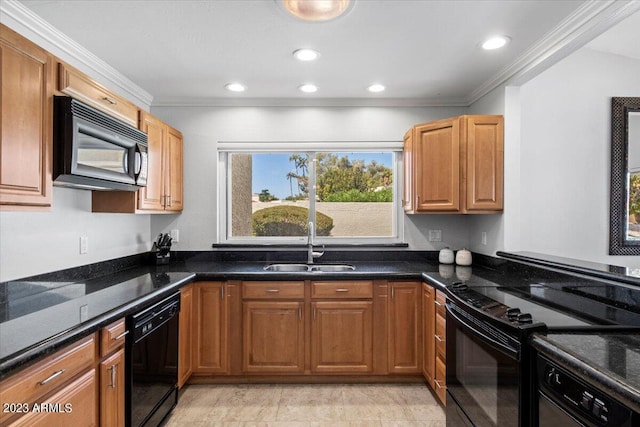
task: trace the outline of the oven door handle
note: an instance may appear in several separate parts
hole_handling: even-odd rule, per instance
[[[451,316],[455,320],[458,325],[462,327],[475,336],[479,336],[484,342],[488,344],[495,349],[512,358],[519,360],[519,349],[514,348],[504,344],[500,342],[489,336],[481,330],[470,325],[462,319],[449,308],[449,304],[447,304],[446,310],[447,314]]]

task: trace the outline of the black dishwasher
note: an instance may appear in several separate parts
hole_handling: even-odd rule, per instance
[[[132,427],[145,426],[156,426],[160,424],[177,404],[178,394],[177,382],[178,374],[178,328],[179,324],[178,315],[180,308],[180,294],[176,293],[128,318],[129,328],[134,336],[128,341],[127,362],[130,380],[127,389],[128,400],[127,425]]]

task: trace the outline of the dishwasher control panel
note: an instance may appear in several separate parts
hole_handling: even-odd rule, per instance
[[[602,390],[578,378],[565,369],[541,356],[538,356],[537,364],[538,390],[572,416],[590,425],[601,426],[633,426],[633,412],[629,409],[610,397]]]

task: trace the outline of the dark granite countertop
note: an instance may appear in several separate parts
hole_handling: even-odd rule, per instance
[[[74,269],[0,284],[0,379],[5,377],[74,341],[81,338],[118,319],[133,313],[175,292],[182,286],[195,279],[204,280],[256,280],[373,279],[377,278],[420,280],[422,272],[437,269],[437,265],[424,261],[366,261],[347,262],[357,268],[353,271],[343,272],[265,272],[264,267],[272,262],[256,261],[217,261],[201,260],[197,259],[178,260],[166,266],[135,265],[119,270],[110,266],[105,267],[106,274],[101,275],[93,268],[81,274]],[[82,279],[83,274],[90,278]]]
[[[533,347],[545,356],[576,374],[586,381],[595,385],[609,395],[634,410],[640,412],[640,331],[617,332],[595,331],[591,332],[533,334],[531,341]]]

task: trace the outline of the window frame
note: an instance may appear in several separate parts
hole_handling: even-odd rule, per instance
[[[218,214],[217,229],[218,243],[226,245],[294,245],[307,244],[307,236],[276,236],[248,237],[244,236],[236,237],[230,236],[231,200],[231,182],[228,169],[230,154],[239,153],[306,153],[311,155],[320,152],[344,153],[349,152],[390,152],[392,156],[392,168],[394,177],[392,186],[394,196],[392,210],[392,236],[352,237],[332,237],[314,236],[314,244],[319,245],[338,245],[342,246],[356,245],[361,247],[387,245],[396,245],[404,242],[403,212],[402,205],[402,141],[381,141],[297,142],[219,142],[217,149],[218,164],[217,207]],[[309,173],[310,179],[310,187],[315,181],[315,160],[310,163]],[[310,220],[315,219],[315,197],[309,199]]]

